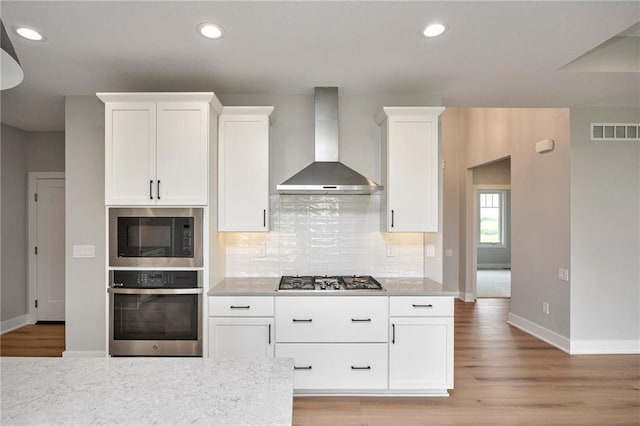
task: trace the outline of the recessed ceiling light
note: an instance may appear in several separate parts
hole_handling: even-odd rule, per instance
[[[18,27],[14,29],[16,33],[17,34],[23,38],[33,41],[42,41],[45,39],[43,35],[37,31],[31,28],[25,27]]]
[[[429,38],[438,36],[445,32],[446,28],[445,25],[438,23],[428,25],[424,30],[423,33],[424,36]]]
[[[203,23],[198,26],[198,30],[201,35],[206,38],[211,39],[217,39],[222,38],[223,34],[223,29],[219,26],[215,24],[211,23]]]

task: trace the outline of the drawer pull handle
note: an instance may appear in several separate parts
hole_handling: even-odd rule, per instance
[[[230,309],[250,309],[250,305],[230,305]]]
[[[304,367],[293,366],[294,370],[311,370],[312,368],[312,366],[302,366]]]
[[[395,344],[395,324],[392,324],[392,344]]]
[[[351,369],[354,370],[371,370],[371,366],[360,367],[358,366],[351,366]]]
[[[352,318],[351,321],[354,322],[371,322],[371,319],[369,318],[364,319]]]
[[[311,323],[312,321],[312,319],[294,319],[292,320],[294,323],[298,322],[302,322]]]
[[[268,324],[268,345],[271,345],[271,324]]]
[[[431,304],[413,304],[411,305],[415,308],[431,308],[434,306]]]

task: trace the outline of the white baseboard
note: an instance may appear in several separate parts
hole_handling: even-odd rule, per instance
[[[510,312],[509,311],[507,323],[541,340],[567,353],[570,353],[570,340],[567,338],[555,332]]]
[[[479,270],[487,269],[491,270],[498,269],[511,269],[511,264],[507,263],[485,263],[481,264],[478,264],[477,266]]]
[[[473,293],[469,293],[461,291],[459,291],[459,293],[458,298],[463,301],[466,302],[474,302],[475,300],[474,296],[473,298]]]
[[[582,340],[580,341],[571,341],[570,354],[633,354],[640,354],[640,341],[636,340]]]
[[[62,357],[67,358],[91,358],[106,357],[107,355],[105,351],[65,351],[62,353]]]
[[[4,334],[29,324],[28,323],[28,318],[26,314],[0,322],[0,334]]]

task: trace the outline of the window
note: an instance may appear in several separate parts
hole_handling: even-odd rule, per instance
[[[505,228],[504,224],[505,208],[505,195],[506,191],[479,191],[478,209],[479,215],[479,245],[494,246],[505,246]]]

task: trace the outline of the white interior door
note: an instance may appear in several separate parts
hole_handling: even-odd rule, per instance
[[[36,321],[63,321],[65,317],[65,309],[64,304],[65,294],[65,178],[37,178],[35,183],[36,195],[34,199],[35,215],[34,213],[35,229],[34,265],[36,294]]]

